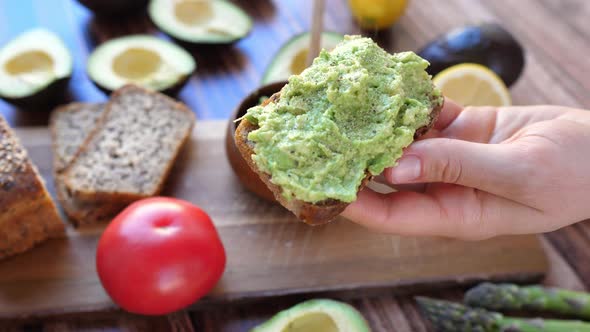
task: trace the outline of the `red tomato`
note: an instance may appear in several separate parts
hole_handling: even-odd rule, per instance
[[[210,217],[201,209],[185,201],[170,198],[158,197],[135,202],[119,214],[109,225],[100,239],[97,250],[96,265],[98,274],[103,286],[114,302],[127,311],[147,315],[160,315],[181,309],[193,303],[210,291],[221,277],[225,268],[226,257],[224,248]]]

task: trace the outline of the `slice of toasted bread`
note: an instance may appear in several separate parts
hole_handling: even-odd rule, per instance
[[[314,203],[307,202],[294,198],[287,200],[282,194],[282,189],[271,181],[271,175],[259,170],[252,158],[254,151],[254,142],[248,140],[248,134],[259,128],[245,118],[240,121],[235,133],[235,139],[238,149],[250,168],[258,174],[262,180],[274,194],[276,200],[282,205],[293,213],[300,219],[306,223],[312,225],[317,225],[324,224],[331,221],[339,215],[350,203],[345,202],[332,199]],[[428,124],[416,130],[414,137],[417,138],[423,135],[430,130],[436,121],[442,108],[442,104],[430,111],[430,120]],[[361,191],[368,183],[372,179],[372,175],[366,170],[366,175],[359,186],[358,191]],[[280,98],[280,92],[273,95],[262,104],[264,107],[270,103],[277,103]]]
[[[109,210],[95,211],[101,215],[112,210],[116,210],[140,199],[157,195],[162,189],[165,181],[181,149],[188,140],[195,122],[195,116],[188,107],[162,94],[133,85],[126,85],[113,93],[96,128],[83,144],[63,173],[63,182],[69,195],[82,203],[98,203]]]

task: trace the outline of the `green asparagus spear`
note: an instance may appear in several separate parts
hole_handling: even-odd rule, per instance
[[[590,294],[586,293],[554,288],[546,288],[539,286],[520,286],[512,284],[499,284],[483,283],[471,289],[465,294],[464,301],[467,305],[477,307],[498,311],[517,310],[523,310],[558,313],[584,319],[590,319]]]
[[[441,332],[590,332],[590,323],[578,321],[558,320],[530,319],[514,318],[506,317],[499,313],[487,311],[483,309],[466,307],[460,304],[446,301],[432,299],[424,297],[417,297],[416,299],[422,312],[431,322],[436,331]]]

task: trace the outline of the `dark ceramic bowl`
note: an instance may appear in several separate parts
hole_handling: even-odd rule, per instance
[[[235,131],[240,122],[233,122],[244,115],[248,109],[259,104],[261,97],[269,97],[280,90],[287,82],[283,81],[269,84],[260,87],[243,99],[234,112],[231,117],[227,128],[226,137],[226,153],[231,166],[241,183],[250,191],[263,198],[268,201],[276,202],[273,194],[262,181],[256,173],[249,167],[237,148],[234,137]]]

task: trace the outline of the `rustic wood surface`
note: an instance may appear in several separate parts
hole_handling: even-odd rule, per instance
[[[524,76],[511,88],[515,104],[532,104],[547,103],[590,108],[590,63],[585,56],[590,49],[590,27],[587,23],[590,12],[590,2],[583,0],[522,0],[518,1],[434,0],[412,0],[407,12],[395,27],[377,36],[381,45],[392,51],[417,49],[436,36],[454,27],[484,20],[498,21],[517,36],[527,49]],[[199,64],[198,72],[179,96],[192,107],[201,119],[221,119],[227,117],[240,99],[257,86],[262,72],[279,46],[291,36],[306,29],[310,23],[310,1],[288,0],[237,0],[256,20],[255,29],[251,35],[231,48],[219,51],[204,50],[195,54]],[[76,68],[71,87],[73,99],[98,101],[106,99],[84,76],[84,62],[94,43],[89,36],[92,30],[97,42],[119,34],[155,30],[144,17],[116,24],[94,21],[84,9],[71,0],[1,0],[0,5],[0,43],[4,43],[18,32],[37,25],[46,26],[62,35],[75,56]],[[116,312],[94,316],[78,316],[67,318],[54,318],[27,324],[2,322],[0,330],[13,331],[219,331],[243,331],[303,298],[291,297],[277,300],[190,313],[180,313],[165,317],[147,318]],[[590,286],[590,223],[586,222],[544,235],[544,242],[551,264],[545,284],[587,291]],[[365,314],[375,331],[430,331],[416,310],[411,294],[403,294],[386,291],[378,295],[349,301]],[[347,33],[359,32],[351,17],[344,0],[327,0],[326,29]],[[0,111],[14,125],[45,124],[47,115],[20,112],[0,102]],[[428,294],[452,299],[459,297],[462,289],[453,288]]]
[[[228,260],[223,277],[208,298],[196,304],[195,309],[211,308],[233,302],[304,293],[353,294],[374,294],[384,289],[406,290],[485,280],[536,281],[546,273],[547,261],[536,236],[501,237],[479,242],[467,242],[449,239],[401,237],[373,232],[342,218],[324,226],[312,227],[296,220],[293,215],[277,204],[269,203],[249,193],[240,184],[227,162],[224,146],[228,120],[198,121],[190,141],[178,159],[164,190],[165,195],[185,199],[205,208],[215,223],[225,247]],[[100,284],[94,266],[95,248],[105,224],[77,228],[69,227],[65,237],[49,241],[39,248],[0,263],[0,319],[96,312],[115,308]],[[49,129],[45,127],[17,129],[17,133],[48,186],[50,192],[54,193]]]

